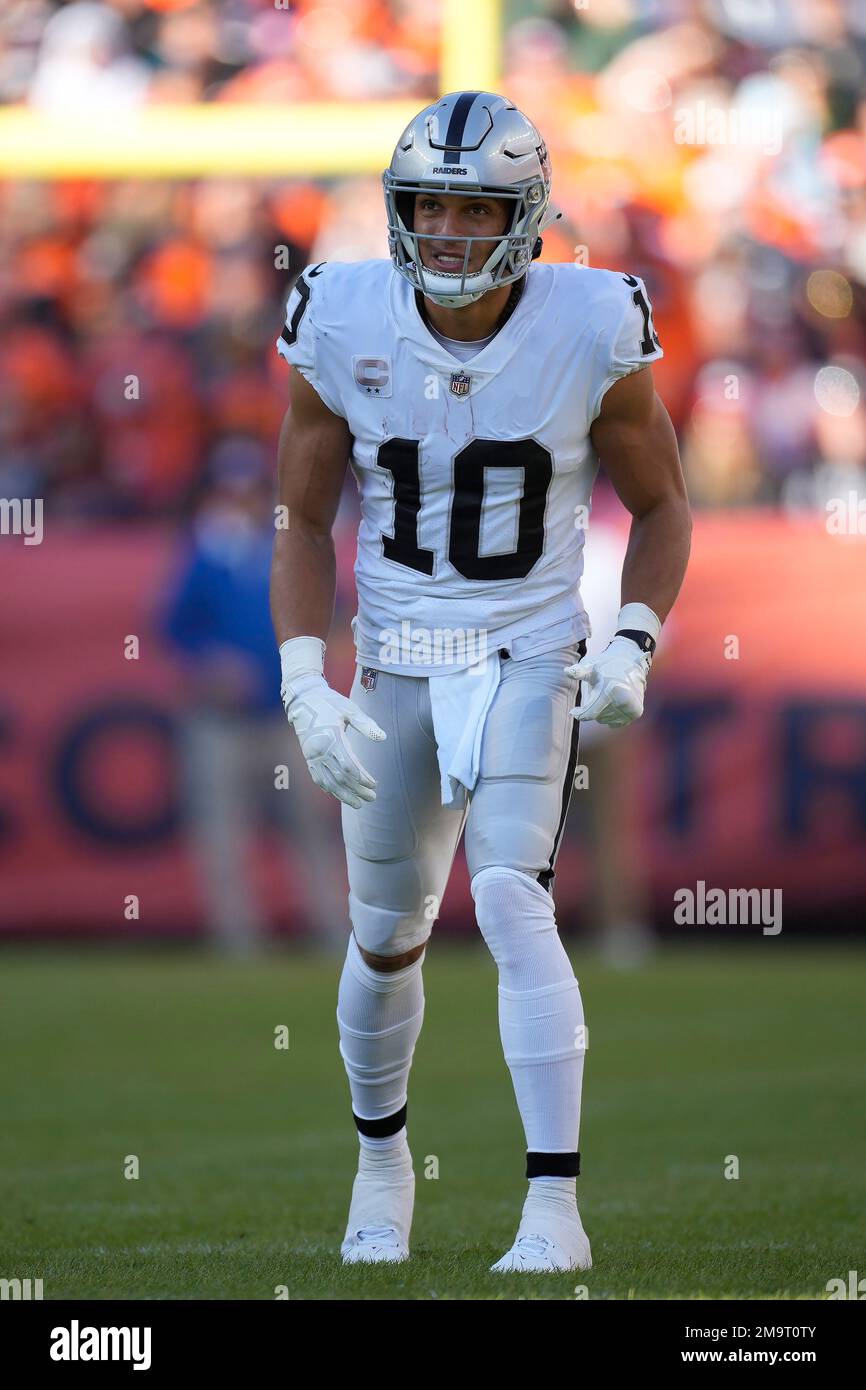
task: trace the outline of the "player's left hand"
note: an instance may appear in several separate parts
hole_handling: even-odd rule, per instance
[[[593,659],[586,658],[565,668],[566,674],[577,677],[582,681],[581,695],[582,703],[571,710],[572,716],[578,721],[594,720],[609,727],[624,727],[642,715],[644,703],[644,693],[651,659],[630,638],[617,635],[599,656]]]

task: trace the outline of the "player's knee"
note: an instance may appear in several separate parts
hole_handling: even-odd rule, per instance
[[[359,951],[365,963],[373,969],[385,973],[391,973],[404,968],[412,964],[422,956],[426,948],[426,942],[422,942],[417,946],[394,956],[382,956],[369,951],[359,945]]]
[[[425,896],[419,867],[414,858],[385,862],[349,855],[349,913],[358,946],[372,955],[382,958],[395,958],[424,945],[429,937],[436,913],[430,899]]]
[[[423,905],[400,907],[387,906],[377,894],[375,897],[349,892],[349,913],[355,936],[361,950],[379,958],[395,958],[425,945],[432,928],[432,922],[425,919]]]
[[[514,965],[517,958],[533,950],[533,940],[548,932],[557,933],[553,905],[548,893],[535,879],[523,871],[504,866],[489,866],[474,874],[470,885],[475,907],[478,926],[493,957],[501,969]]]

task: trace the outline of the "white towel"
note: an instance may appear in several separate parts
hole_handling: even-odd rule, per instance
[[[471,666],[427,678],[440,772],[441,800],[444,807],[463,805],[464,790],[473,791],[479,773],[482,738],[487,715],[500,681],[501,663],[498,646]],[[513,660],[519,660],[577,642],[588,628],[577,615],[504,642]],[[351,621],[352,634],[356,638],[358,619],[356,614]]]
[[[498,652],[494,651],[470,667],[429,678],[431,710],[437,747],[441,782],[441,800],[443,806],[461,806],[464,800],[464,790],[473,791],[478,776],[482,738],[486,717],[500,680],[501,664]]]

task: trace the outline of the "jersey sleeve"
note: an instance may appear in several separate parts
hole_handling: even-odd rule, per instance
[[[618,380],[663,357],[664,353],[654,326],[652,307],[644,282],[637,276],[622,275],[622,299],[617,295],[618,303],[611,320],[613,327],[611,332],[602,335],[602,359],[599,364],[597,387],[592,404],[591,422],[598,417],[605,393]]]
[[[287,301],[285,324],[276,343],[277,353],[298,370],[314,388],[332,413],[345,417],[336,383],[325,367],[321,345],[320,314],[323,295],[324,263],[319,265],[306,267],[298,277]]]

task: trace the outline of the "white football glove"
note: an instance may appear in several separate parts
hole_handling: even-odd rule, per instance
[[[615,636],[602,653],[593,659],[586,658],[565,668],[566,674],[581,679],[581,703],[570,711],[578,722],[594,720],[610,727],[625,727],[643,714],[645,688],[652,657],[640,648],[637,642],[626,636]],[[633,603],[622,607],[616,628],[627,628],[647,633],[656,640],[662,623],[646,605]]]
[[[373,741],[385,740],[387,734],[353,702],[332,689],[326,682],[323,672],[325,644],[320,638],[298,637],[284,642],[280,647],[282,676],[281,693],[288,720],[295,730],[312,778],[316,785],[356,810],[365,801],[375,800],[377,783],[355,757],[344,734],[348,725]]]

